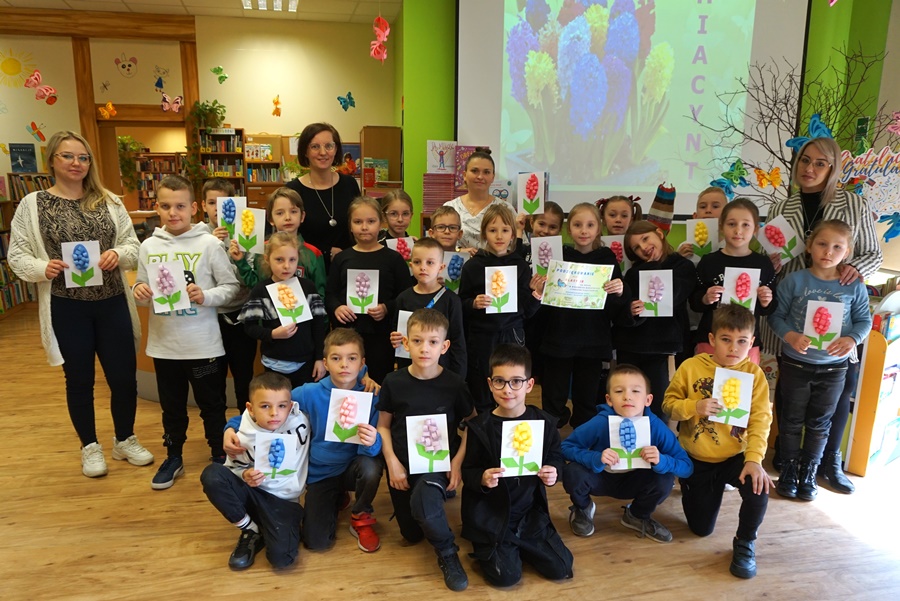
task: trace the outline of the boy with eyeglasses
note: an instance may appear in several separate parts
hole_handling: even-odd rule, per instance
[[[460,214],[453,208],[445,205],[441,205],[431,214],[431,226],[427,233],[429,237],[433,238],[439,242],[445,252],[457,252],[459,242],[463,235]]]
[[[521,579],[523,559],[543,576],[551,580],[562,580],[573,576],[573,557],[551,521],[545,488],[555,485],[564,466],[556,418],[525,402],[534,385],[531,375],[531,358],[528,349],[512,344],[499,344],[490,357],[490,377],[487,382],[497,406],[493,411],[480,414],[468,423],[467,447],[462,470],[463,486],[462,499],[462,536],[473,543],[473,556],[479,563],[487,581],[494,586],[512,586]],[[520,423],[526,420],[544,421],[542,455],[538,474],[503,477],[506,470],[500,463],[501,449],[507,441],[502,440],[503,423],[508,422]]]
[[[448,320],[439,310],[425,308],[415,311],[408,321],[408,333],[403,345],[409,351],[412,363],[409,367],[389,373],[384,379],[378,401],[379,417],[377,429],[382,438],[382,450],[389,476],[389,490],[395,515],[402,537],[413,544],[425,539],[434,547],[446,587],[455,591],[464,590],[468,584],[467,575],[459,560],[457,546],[444,509],[444,501],[460,484],[462,463],[466,448],[465,430],[461,436],[458,429],[462,421],[474,415],[473,402],[465,380],[439,363],[440,357],[449,350],[450,342],[447,338]],[[407,416],[445,414],[449,441],[441,441],[443,448],[450,448],[451,472],[410,474],[407,450]]]

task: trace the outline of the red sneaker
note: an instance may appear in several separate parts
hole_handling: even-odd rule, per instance
[[[369,513],[363,513],[359,514],[351,514],[350,525],[351,523],[350,531],[358,541],[358,547],[363,551],[369,553],[377,551],[380,547],[380,539],[372,526],[376,523],[376,519]]]

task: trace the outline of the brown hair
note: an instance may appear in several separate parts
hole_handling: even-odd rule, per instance
[[[717,186],[709,186],[699,193],[697,199],[698,202],[703,197],[710,194],[717,194],[721,195],[726,203],[728,202],[727,196],[722,188]]]
[[[206,200],[206,194],[210,191],[216,191],[224,193],[227,197],[234,197],[236,193],[236,189],[232,183],[225,179],[216,177],[216,178],[207,179],[202,186],[201,194],[204,201]]]
[[[425,308],[414,311],[407,321],[407,333],[409,334],[414,326],[419,328],[423,331],[442,331],[446,340],[447,333],[449,329],[449,321],[445,315],[436,309],[428,308]]]
[[[351,202],[348,208],[348,228],[354,212],[359,208],[364,207],[368,207],[373,209],[380,221],[382,214],[381,206],[376,199],[366,196],[359,196]]]
[[[334,328],[325,338],[323,346],[325,356],[327,356],[330,348],[336,346],[343,346],[349,344],[356,344],[361,358],[365,357],[364,341],[361,335],[355,330],[351,328]]]
[[[478,146],[466,160],[465,167],[466,172],[471,161],[477,159],[484,159],[490,162],[494,171],[496,171],[495,164],[491,154],[491,149],[488,147]]]
[[[835,219],[823,220],[817,223],[808,237],[806,243],[807,254],[816,237],[826,230],[830,230],[846,237],[848,244],[848,254],[844,259],[844,263],[852,257],[853,247],[853,232],[851,226],[842,220]]]
[[[743,197],[738,197],[724,205],[718,221],[720,230],[722,229],[729,213],[735,209],[744,209],[750,212],[755,228],[758,229],[760,219],[758,206],[750,199]]]
[[[841,148],[833,138],[812,138],[803,145],[795,156],[791,170],[791,181],[800,188],[801,184],[798,180],[798,172],[800,168],[800,159],[805,156],[806,149],[811,145],[815,146],[826,158],[830,165],[830,171],[821,195],[822,203],[827,203],[834,199],[837,187],[838,180],[841,173]]]
[[[647,394],[651,393],[652,386],[648,376],[639,368],[631,364],[624,363],[618,364],[609,371],[607,376],[606,389],[607,394],[610,392],[611,382],[614,376],[619,375],[638,375],[643,378],[645,385],[645,391]]]
[[[422,237],[415,241],[413,246],[413,250],[418,248],[423,249],[432,249],[441,251],[443,257],[443,248],[441,245],[436,239],[428,237]]]
[[[456,219],[457,223],[461,225],[461,219],[459,214],[452,206],[442,205],[435,209],[431,216],[431,223],[433,224],[435,220],[441,217],[453,215]]]
[[[596,205],[589,203],[579,203],[572,207],[569,212],[566,224],[567,229],[571,236],[571,223],[573,216],[580,212],[586,211],[591,213],[596,218],[598,226],[597,232],[597,236],[592,246],[595,249],[600,247],[601,245],[600,237],[602,233],[602,221],[600,216],[600,212]]]
[[[657,225],[649,221],[640,220],[632,222],[624,235],[623,242],[624,249],[627,256],[632,262],[638,262],[642,261],[633,250],[629,241],[631,237],[653,232],[659,235],[662,241],[663,253],[660,262],[666,258],[675,251]]]
[[[60,145],[65,140],[74,140],[82,144],[91,160],[88,166],[86,175],[82,182],[83,195],[81,201],[82,210],[93,211],[102,203],[106,202],[115,195],[103,187],[90,145],[84,137],[73,131],[64,130],[57,132],[51,136],[47,144],[47,163],[48,173],[55,178],[54,159]]]
[[[490,356],[489,362],[491,375],[493,375],[494,368],[500,366],[523,366],[527,378],[531,378],[532,372],[532,359],[529,350],[525,347],[510,343],[503,343],[496,346]]]
[[[270,223],[273,221],[272,217],[272,213],[276,200],[281,197],[287,198],[293,206],[299,209],[301,213],[305,212],[304,203],[298,192],[288,187],[280,187],[271,194],[268,199],[266,209],[266,215],[267,219]]]
[[[178,191],[187,190],[189,193],[190,201],[194,203],[194,188],[190,180],[183,176],[175,174],[170,174],[163,177],[158,184],[157,189],[164,188],[174,191]]]
[[[249,384],[249,397],[251,400],[256,392],[260,390],[280,391],[283,390],[291,391],[292,387],[289,379],[283,375],[275,372],[265,372],[254,377]]]
[[[271,267],[269,260],[271,253],[284,246],[289,246],[298,251],[298,266],[300,250],[299,241],[296,235],[288,232],[275,232],[266,243],[264,248],[262,265],[264,273],[271,275]]]
[[[730,303],[721,306],[714,311],[710,331],[714,335],[721,329],[725,329],[734,331],[754,333],[756,328],[756,321],[753,313],[748,309],[739,305]]]
[[[615,195],[604,199],[598,199],[595,203],[600,212],[601,220],[601,224],[603,221],[603,215],[607,206],[614,202],[626,202],[632,210],[632,222],[643,219],[642,209],[638,203],[640,197],[635,198],[630,196],[628,197],[621,195]]]
[[[412,200],[408,193],[401,189],[400,189],[386,193],[381,200],[381,208],[383,212],[386,212],[391,203],[398,200],[407,204],[412,212],[414,209]]]
[[[512,228],[512,234],[508,249],[513,248],[516,242],[516,217],[511,208],[506,203],[490,204],[485,211],[482,221],[480,231],[480,237],[483,242],[487,240],[487,229],[490,223],[497,217],[501,218],[502,222]]]
[[[566,217],[565,214],[560,205],[552,201],[546,201],[544,204],[544,213],[532,215],[529,221],[531,224],[542,215],[546,215],[549,214],[558,217],[561,225],[565,221]],[[598,220],[599,218],[599,212],[598,214]]]
[[[334,126],[328,123],[322,122],[308,124],[301,133],[298,139],[298,161],[301,166],[306,167],[310,167],[309,160],[307,154],[312,139],[320,133],[326,131],[331,132],[335,146],[335,150],[333,166],[339,166],[342,162],[343,152],[340,134]]]

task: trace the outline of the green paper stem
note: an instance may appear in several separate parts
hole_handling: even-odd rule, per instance
[[[243,248],[249,253],[252,248],[256,245],[257,241],[257,236],[246,237],[241,234],[238,238],[239,245]]]
[[[540,197],[536,197],[532,200],[524,199],[523,202],[523,209],[527,214],[533,215],[540,205],[541,202]]]
[[[743,409],[737,408],[732,409],[724,409],[715,415],[717,417],[725,419],[724,424],[729,426],[729,420],[732,418],[739,419],[745,415],[749,413],[749,411]]]
[[[491,306],[492,307],[496,308],[498,312],[502,312],[503,306],[508,303],[509,299],[509,291],[499,297],[492,299]]]
[[[350,297],[351,304],[352,304],[360,308],[360,313],[365,313],[365,307],[372,303],[374,295],[369,295],[363,298],[355,297]]]
[[[225,228],[227,231],[230,239],[234,239],[235,231],[235,223],[229,223],[223,218],[221,221],[221,226]]]
[[[348,428],[344,428],[336,421],[334,424],[333,432],[341,442],[345,442],[345,441],[358,433],[358,425],[354,425]]]
[[[89,269],[81,273],[79,273],[74,270],[72,270],[71,278],[74,283],[81,287],[85,287],[87,283],[94,275],[94,268],[90,267]]]
[[[288,309],[285,307],[281,307],[277,308],[279,314],[285,317],[291,318],[293,323],[297,323],[297,319],[302,316],[304,307],[300,306],[293,309]]]
[[[545,267],[540,265],[536,265],[535,268],[536,274],[542,276],[547,276],[548,271],[548,267]]]
[[[644,302],[644,306],[647,311],[652,311],[655,317],[658,317],[658,308],[659,302]]]
[[[637,448],[630,453],[624,449],[620,448],[611,448],[616,452],[620,459],[624,459],[627,461],[627,465],[626,469],[632,469],[632,460],[640,457],[640,455],[642,448]]]
[[[416,446],[418,454],[429,461],[428,473],[434,473],[434,462],[445,459],[449,454],[450,450],[432,451],[426,451],[424,446],[416,442]]]

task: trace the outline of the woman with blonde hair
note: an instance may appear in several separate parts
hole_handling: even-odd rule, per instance
[[[124,271],[136,267],[139,246],[130,217],[120,199],[102,186],[89,144],[80,134],[61,130],[51,137],[47,145],[48,170],[55,183],[49,189],[28,194],[20,203],[12,221],[8,262],[18,277],[37,286],[42,343],[52,366],[63,365],[69,415],[81,441],[82,471],[88,477],[104,476],[108,470],[96,433],[94,413],[95,355],[99,358],[111,393],[110,406],[115,430],[112,457],[137,465],[147,465],[153,462],[153,455],[140,444],[133,432],[137,398],[136,375],[136,346],[140,339],[140,326]],[[83,271],[63,260],[62,243],[99,241],[100,257],[90,257],[102,275],[102,285],[67,287],[65,270]]]

